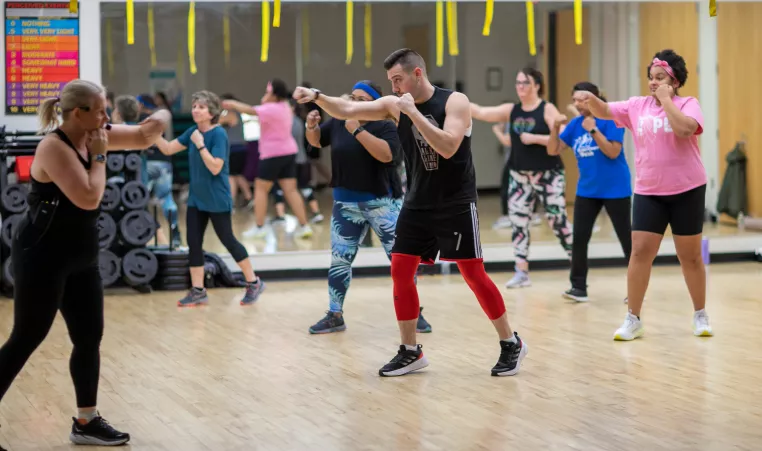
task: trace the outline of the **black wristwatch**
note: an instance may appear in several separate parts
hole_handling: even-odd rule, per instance
[[[592,135],[596,133],[597,133],[598,130],[597,127],[593,127],[595,128],[591,129],[589,133]]]
[[[360,133],[366,130],[361,126],[358,127],[352,132],[352,136],[355,137]]]
[[[312,100],[313,102],[317,100],[319,97],[321,93],[321,91],[317,89],[313,88],[312,89],[312,90],[315,95],[314,99]]]
[[[103,154],[96,154],[91,157],[91,161],[99,162],[102,163],[106,162],[106,156]]]

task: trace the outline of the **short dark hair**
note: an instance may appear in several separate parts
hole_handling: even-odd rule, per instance
[[[270,82],[272,88],[272,92],[278,100],[286,100],[289,96],[289,91],[286,84],[283,80],[277,78],[273,78]]]
[[[539,86],[538,91],[538,96],[542,96],[544,93],[544,78],[542,73],[538,70],[532,67],[525,67],[518,72],[523,74],[528,77],[529,77]]]
[[[412,49],[404,48],[392,52],[384,61],[384,69],[389,70],[398,64],[407,72],[413,71],[416,67],[420,67],[425,73],[426,69],[425,61],[422,56]]]
[[[591,93],[605,102],[606,100],[604,96],[600,92],[598,86],[592,83],[587,81],[583,81],[575,84],[572,90],[572,94],[577,91],[587,91]]]
[[[654,57],[666,62],[671,68],[674,74],[674,78],[680,83],[680,87],[684,86],[687,81],[688,75],[687,67],[684,58],[671,49],[665,49],[655,54]],[[652,63],[647,66],[647,79],[650,79],[650,70],[652,66]]]

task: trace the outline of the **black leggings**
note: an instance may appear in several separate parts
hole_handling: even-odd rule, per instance
[[[236,262],[240,262],[248,258],[248,253],[243,245],[237,240],[233,234],[231,216],[231,212],[216,213],[201,211],[194,207],[188,207],[186,217],[187,241],[189,248],[189,259],[191,267],[199,267],[204,266],[203,243],[203,238],[210,218],[212,223],[214,230],[220,240]]]
[[[65,320],[73,347],[70,359],[70,371],[76,394],[77,406],[81,408],[97,406],[100,359],[99,351],[104,325],[103,291],[97,258],[98,240],[83,246],[83,241],[70,236],[49,236],[30,249],[22,249],[31,241],[24,236],[35,233],[29,226],[20,226],[24,228],[14,242],[11,256],[14,274],[14,325],[9,339],[0,349],[0,399],[4,396],[11,384],[32,354],[46,337],[59,310]]]
[[[508,216],[509,214],[508,204],[509,200],[510,178],[510,168],[507,160],[504,165],[501,177],[500,196],[501,208],[501,212],[502,216]]]
[[[631,233],[631,198],[606,199],[590,198],[576,196],[574,209],[573,228],[572,259],[570,280],[573,288],[586,290],[587,286],[588,260],[588,245],[592,235],[592,231],[597,217],[604,206],[610,218],[626,259],[629,263],[632,248]]]

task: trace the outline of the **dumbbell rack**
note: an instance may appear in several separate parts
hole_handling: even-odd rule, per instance
[[[107,162],[108,181],[101,205],[101,213],[98,221],[101,252],[99,258],[101,276],[105,287],[128,286],[142,292],[151,291],[151,283],[156,276],[159,267],[157,257],[146,246],[154,237],[157,227],[156,219],[146,210],[151,196],[141,180],[142,164],[140,151],[110,152]],[[28,189],[25,183],[9,184],[8,157],[33,157],[38,143],[42,137],[28,131],[6,131],[4,126],[0,126],[0,214],[3,220],[0,229],[0,293],[12,298],[13,286],[13,277],[10,265],[10,244],[18,223],[27,210],[26,200]]]

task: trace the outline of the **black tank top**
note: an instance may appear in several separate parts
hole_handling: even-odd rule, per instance
[[[519,103],[514,104],[510,117],[510,124],[511,152],[509,161],[510,169],[518,171],[543,171],[553,169],[562,168],[563,164],[560,156],[552,156],[548,155],[546,146],[535,144],[527,145],[521,142],[520,137],[523,132],[542,135],[550,135],[550,129],[544,118],[544,112],[546,103],[543,99],[538,107],[531,111],[524,111]]]
[[[408,191],[405,197],[405,207],[413,209],[428,210],[467,204],[477,201],[476,179],[471,150],[471,125],[468,129],[456,153],[450,159],[446,159],[434,151],[419,132],[407,115],[401,113],[398,127],[398,131],[404,155],[408,181]],[[434,93],[428,101],[416,105],[419,112],[438,128],[443,129],[446,115],[445,110],[447,101],[453,91],[436,87]]]

